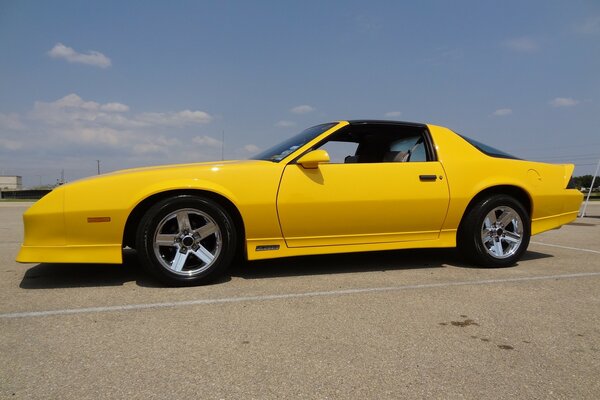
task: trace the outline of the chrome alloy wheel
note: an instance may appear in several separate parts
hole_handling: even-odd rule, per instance
[[[187,208],[174,211],[163,218],[157,226],[153,240],[153,246],[156,257],[164,268],[176,274],[186,276],[193,276],[201,273],[206,270],[217,260],[223,245],[221,230],[213,218],[200,210]]]
[[[523,240],[523,224],[520,216],[513,208],[506,206],[501,206],[495,208],[488,213],[484,219],[481,230],[481,237],[483,245],[488,254],[493,257],[499,259],[507,258],[513,255],[519,248]]]

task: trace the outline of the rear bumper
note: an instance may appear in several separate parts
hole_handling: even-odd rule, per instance
[[[532,218],[531,233],[533,235],[549,230],[554,229],[571,222],[577,218],[581,204],[584,196],[576,189],[565,189],[558,192],[539,197],[534,204],[534,218]]]
[[[563,225],[571,222],[575,220],[578,215],[578,211],[573,211],[575,212],[570,212],[532,220],[531,230],[531,234],[534,235],[553,229],[557,228]]]

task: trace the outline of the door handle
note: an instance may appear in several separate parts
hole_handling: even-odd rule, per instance
[[[422,181],[436,181],[437,179],[437,175],[419,175],[419,179]]]

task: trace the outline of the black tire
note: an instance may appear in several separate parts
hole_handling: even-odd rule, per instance
[[[210,199],[188,195],[180,195],[162,200],[150,208],[144,215],[139,224],[136,236],[136,242],[139,260],[143,267],[162,282],[170,286],[191,286],[209,283],[222,275],[230,265],[236,253],[238,236],[232,219],[222,206]]]
[[[457,238],[457,246],[459,250],[467,260],[477,265],[485,267],[506,267],[514,265],[526,251],[530,240],[530,218],[528,213],[521,203],[513,197],[506,195],[491,195],[480,200],[467,211],[461,222]],[[503,220],[511,221],[503,224]]]

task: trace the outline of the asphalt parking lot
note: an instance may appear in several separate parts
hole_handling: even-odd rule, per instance
[[[233,269],[231,276],[212,286],[188,288],[162,288],[146,276],[130,254],[123,265],[19,265],[14,261],[22,236],[21,216],[27,204],[0,202],[0,398],[38,398],[83,399],[112,398],[193,398],[197,399],[366,398],[478,398],[512,399],[517,398],[598,399],[600,388],[600,202],[589,205],[588,216],[560,229],[535,236],[523,261],[510,269],[477,269],[464,264],[453,250],[422,250],[311,257],[255,262]]]

